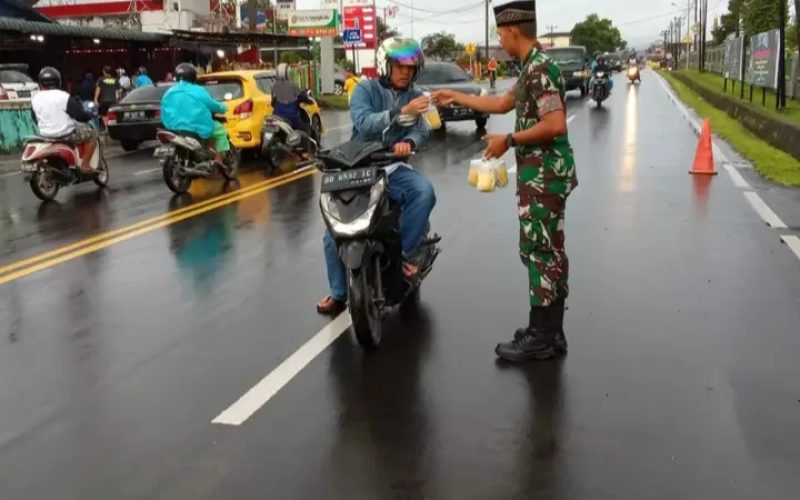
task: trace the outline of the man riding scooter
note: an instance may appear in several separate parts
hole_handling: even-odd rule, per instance
[[[61,73],[53,67],[45,67],[39,72],[38,79],[40,90],[33,98],[31,102],[32,111],[39,130],[39,136],[49,139],[61,139],[76,146],[85,144],[85,149],[81,157],[81,163],[78,167],[84,173],[91,173],[95,171],[90,162],[98,145],[98,132],[88,124],[95,116],[86,110],[77,96],[71,96],[61,89]]]
[[[367,142],[382,142],[384,138],[383,131],[388,128],[385,138],[386,143],[392,147],[398,162],[385,167],[389,183],[389,198],[403,205],[399,225],[404,263],[403,270],[406,279],[413,280],[419,276],[419,266],[416,260],[418,250],[428,230],[428,220],[436,201],[433,186],[424,176],[402,160],[421,147],[430,134],[421,117],[431,105],[429,98],[412,85],[424,64],[424,54],[416,40],[389,38],[382,43],[377,52],[377,65],[380,76],[379,80],[369,80],[359,84],[353,94],[350,107],[353,126],[352,140]],[[318,313],[333,315],[340,313],[346,308],[347,294],[346,272],[330,233],[325,232],[324,245],[330,293],[317,304]],[[402,126],[397,120],[415,120],[415,124],[409,127]]]
[[[213,114],[223,114],[228,110],[225,105],[214,100],[205,88],[197,84],[197,72],[194,66],[188,63],[182,63],[177,66],[175,72],[175,78],[178,83],[171,87],[164,95],[161,102],[162,123],[168,130],[195,134],[202,139],[209,142],[210,147],[214,149],[214,163],[222,166],[224,153],[230,150],[230,145],[225,125],[213,119]]]
[[[301,103],[313,103],[306,93],[301,90],[298,85],[289,79],[289,66],[285,62],[278,65],[276,77],[277,79],[272,89],[272,104],[275,115],[283,118],[291,124],[293,129],[308,133],[308,128],[306,123],[302,120],[301,115],[303,111],[300,106]]]
[[[592,74],[590,81],[590,89],[593,85],[596,73],[605,73],[608,77],[609,93],[613,90],[613,86],[614,82],[610,75],[611,75],[610,67],[607,64],[606,58],[604,55],[597,53],[595,61],[591,66]]]

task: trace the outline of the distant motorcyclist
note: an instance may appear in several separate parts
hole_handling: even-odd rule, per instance
[[[613,88],[613,79],[611,76],[610,67],[608,66],[606,57],[602,54],[598,54],[595,61],[592,66],[592,75],[590,83],[590,87],[594,84],[596,73],[604,73],[607,75],[607,79],[609,83],[609,93]]]
[[[280,63],[277,69],[277,80],[273,86],[272,91],[272,104],[275,115],[285,119],[291,124],[293,129],[308,133],[308,127],[301,117],[302,110],[300,106],[301,103],[312,103],[306,92],[302,91],[299,86],[289,79],[289,66],[285,63]]]
[[[60,139],[76,146],[85,144],[85,149],[82,155],[82,164],[78,166],[82,172],[93,172],[91,161],[98,143],[98,132],[88,124],[95,116],[86,111],[78,96],[71,96],[61,89],[61,73],[53,67],[45,67],[39,72],[38,79],[40,90],[33,98],[31,102],[32,111],[39,130],[39,135],[49,139]]]
[[[204,140],[209,141],[215,152],[214,162],[222,165],[223,153],[231,149],[225,125],[213,119],[213,115],[225,113],[228,109],[225,105],[214,100],[205,88],[197,84],[197,69],[189,63],[182,63],[175,68],[175,76],[177,83],[170,88],[164,95],[161,102],[162,122],[167,129],[178,132],[188,132],[196,135]]]

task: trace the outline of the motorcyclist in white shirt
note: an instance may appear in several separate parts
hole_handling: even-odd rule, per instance
[[[98,132],[87,123],[93,119],[93,114],[85,110],[83,105],[77,96],[71,96],[61,89],[61,74],[54,67],[45,67],[39,72],[38,79],[40,90],[33,98],[31,103],[33,112],[39,131],[39,135],[47,139],[60,140],[76,145],[86,145],[81,157],[81,164],[77,167],[86,174],[94,171],[91,165],[91,160],[98,145]]]

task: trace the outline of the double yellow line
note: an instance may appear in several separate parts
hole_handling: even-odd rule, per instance
[[[313,175],[315,171],[312,167],[262,181],[243,189],[224,194],[207,200],[104,233],[25,259],[0,267],[0,285],[10,282],[79,257],[173,224],[205,213],[246,198]]]

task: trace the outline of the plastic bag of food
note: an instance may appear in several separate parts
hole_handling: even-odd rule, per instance
[[[508,184],[509,181],[508,176],[508,170],[504,161],[500,159],[489,160],[492,162],[495,173],[497,186],[501,188],[505,188]]]
[[[425,119],[427,122],[430,129],[435,130],[440,129],[442,125],[441,118],[439,114],[438,109],[436,105],[433,101],[430,93],[426,92],[424,95],[428,97],[429,101],[429,106],[427,111],[425,115]]]
[[[468,174],[468,182],[472,187],[477,187],[478,179],[479,175],[479,171],[483,163],[483,159],[475,159],[470,161],[469,169]]]
[[[491,192],[495,190],[496,182],[496,177],[494,165],[489,161],[483,161],[478,172],[478,178],[476,188],[482,192]]]

